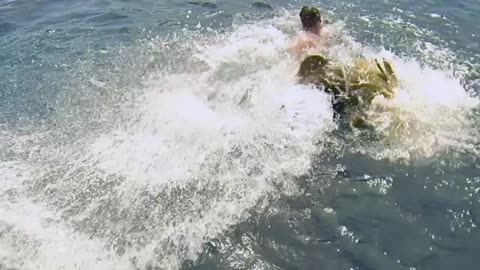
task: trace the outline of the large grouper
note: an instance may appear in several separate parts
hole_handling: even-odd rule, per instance
[[[357,58],[348,65],[337,63],[328,59],[322,55],[317,54],[307,56],[301,63],[298,73],[300,83],[305,84],[312,84],[324,91],[332,96],[333,109],[336,117],[347,121],[353,128],[365,128],[370,126],[365,112],[375,98],[380,95],[388,99],[392,98],[398,85],[398,80],[391,63],[384,59],[381,60],[362,57]]]

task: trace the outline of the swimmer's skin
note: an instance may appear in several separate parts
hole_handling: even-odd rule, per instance
[[[288,48],[289,52],[297,56],[302,56],[306,54],[310,49],[318,47],[321,45],[322,18],[318,9],[314,7],[303,7],[299,15],[302,22],[302,26],[304,31],[297,36],[293,41]]]
[[[289,53],[296,56],[300,58],[300,57],[305,55],[307,54],[309,50],[317,48],[321,46],[321,39],[319,35],[314,34],[306,32],[303,32],[298,35],[291,43],[288,49]]]

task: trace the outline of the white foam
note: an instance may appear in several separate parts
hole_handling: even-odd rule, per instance
[[[459,79],[455,78],[445,71],[422,68],[418,62],[401,60],[393,57],[393,63],[401,84],[393,100],[386,100],[382,98],[377,99],[368,115],[378,129],[383,131],[387,136],[368,153],[375,157],[392,159],[430,158],[445,151],[455,148],[459,150],[468,148],[472,141],[476,136],[475,126],[467,114],[479,105],[478,99],[471,96],[462,86]],[[384,54],[380,54],[376,57],[387,56]]]
[[[197,55],[208,62],[211,69],[203,73],[167,75],[152,83],[150,88],[145,90],[145,103],[139,109],[143,116],[138,124],[117,135],[107,134],[92,145],[92,154],[98,161],[98,167],[106,172],[128,177],[121,189],[129,191],[146,187],[156,189],[181,188],[193,184],[206,193],[179,204],[191,204],[181,217],[167,211],[164,215],[176,225],[165,224],[157,228],[162,231],[152,236],[154,240],[137,254],[138,263],[148,264],[152,256],[160,256],[158,263],[166,267],[176,267],[185,258],[194,259],[203,242],[248,216],[246,212],[268,195],[278,196],[294,187],[293,177],[305,173],[309,166],[311,154],[315,152],[314,139],[330,129],[332,113],[328,96],[309,87],[297,85],[295,81],[295,68],[291,68],[288,58],[277,56],[287,39],[271,26],[243,26],[225,38],[224,42],[203,48]],[[259,62],[270,62],[270,67],[248,69],[242,74],[217,75],[225,66],[234,65],[240,69],[244,67],[253,67]],[[168,237],[173,247],[160,247],[157,243],[162,243]],[[209,205],[197,204],[208,197],[215,202]],[[275,189],[273,183],[283,185],[282,191]],[[137,193],[129,192],[126,196],[133,200]]]
[[[4,183],[19,192],[13,203],[0,196],[0,222],[12,226],[12,230],[0,238],[0,257],[7,266],[35,269],[124,269],[154,265],[176,270],[184,260],[196,258],[204,243],[249,216],[249,210],[260,209],[268,199],[295,192],[295,177],[304,174],[310,166],[310,157],[318,150],[313,143],[334,127],[331,121],[332,113],[328,96],[309,87],[296,84],[297,64],[285,54],[288,37],[280,28],[291,27],[296,17],[289,15],[253,25],[239,25],[232,33],[202,40],[181,40],[185,42],[196,42],[197,48],[192,55],[205,63],[207,67],[198,73],[160,74],[143,92],[143,100],[132,112],[139,120],[126,128],[106,131],[92,141],[73,142],[61,149],[43,149],[41,155],[48,155],[49,166],[36,168],[21,179],[49,182],[45,190],[25,190],[16,177],[23,165],[13,164],[14,170],[0,167],[0,172],[10,175]],[[393,159],[415,155],[431,156],[448,146],[457,146],[471,137],[471,125],[464,111],[476,105],[476,101],[467,96],[457,79],[448,77],[447,72],[422,69],[418,63],[395,59],[394,64],[403,85],[393,101],[377,99],[370,113],[378,128],[390,135],[362,150],[373,156]],[[377,57],[395,57],[385,52],[372,52],[347,38],[330,53],[346,62],[358,51]],[[127,243],[122,254],[118,256],[108,244],[118,241]],[[395,128],[399,121],[408,125],[399,133]],[[340,30],[335,25],[330,27],[333,34]],[[21,143],[17,152],[27,151]],[[153,41],[149,46],[163,48]]]
[[[385,58],[392,63],[400,83],[395,96],[392,100],[387,100],[381,97],[375,99],[368,114],[369,120],[373,123],[377,130],[383,133],[384,137],[378,141],[370,143],[361,143],[358,149],[352,148],[352,150],[365,153],[375,158],[385,158],[393,161],[401,159],[407,161],[419,158],[422,159],[434,157],[446,151],[460,151],[475,148],[472,143],[478,139],[475,123],[471,119],[469,115],[471,111],[479,106],[479,100],[471,95],[463,86],[459,78],[454,76],[452,71],[445,67],[445,69],[436,69],[423,65],[414,59],[401,59],[390,51],[362,46],[347,35],[329,50],[329,55],[338,61],[348,63],[359,53],[372,59],[380,59]],[[455,57],[453,52],[446,48],[441,48],[428,42],[421,42],[422,46],[416,48],[424,59],[429,59],[436,63],[449,62]],[[455,66],[457,74],[464,74],[465,68],[461,66]],[[427,33],[427,31],[417,30],[421,33]],[[404,24],[403,20],[398,22]],[[409,31],[418,31],[414,29]]]
[[[209,152],[228,149],[236,142],[254,143],[254,137],[265,136],[271,137],[273,143],[285,138],[281,144],[303,142],[309,142],[318,131],[322,131],[331,117],[331,112],[327,96],[310,88],[296,84],[295,77],[296,69],[282,51],[288,42],[288,37],[269,23],[264,26],[252,25],[242,25],[231,34],[224,36],[213,45],[198,45],[200,49],[194,56],[204,61],[211,67],[208,71],[196,74],[177,74],[164,76],[157,81],[151,82],[151,87],[145,90],[145,102],[139,110],[143,111],[141,122],[125,134],[120,135],[123,142],[113,148],[114,137],[100,139],[93,147],[101,156],[103,151],[105,156],[100,166],[104,169],[132,176],[136,178],[144,176],[150,179],[155,178],[172,179],[176,176],[188,178],[198,174],[195,170]],[[219,74],[229,67],[234,66],[233,74]],[[156,164],[149,174],[146,169],[147,163]],[[130,168],[144,168],[137,172]],[[138,164],[143,157],[148,160],[141,161],[143,165]],[[119,157],[114,160],[106,157]]]
[[[0,162],[0,231],[2,235],[0,239],[0,266],[9,269],[88,269],[128,269],[129,264],[126,260],[121,264],[116,261],[112,261],[111,254],[103,248],[100,241],[88,239],[75,233],[69,228],[62,224],[61,218],[58,213],[47,210],[40,202],[28,197],[25,181],[34,177],[35,170],[30,165],[16,161]]]

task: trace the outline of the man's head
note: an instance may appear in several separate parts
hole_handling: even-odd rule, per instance
[[[313,7],[308,7],[304,6],[301,10],[300,15],[301,20],[304,30],[316,32],[318,34],[322,22],[322,18],[321,17],[320,12],[317,8]]]

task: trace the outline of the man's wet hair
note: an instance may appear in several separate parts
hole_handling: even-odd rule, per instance
[[[304,6],[301,10],[300,14],[301,21],[304,29],[308,29],[313,27],[318,23],[322,23],[322,20],[319,9],[315,7],[310,7]]]

